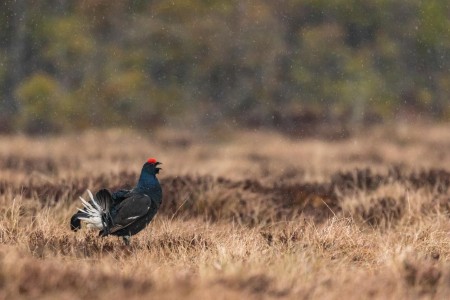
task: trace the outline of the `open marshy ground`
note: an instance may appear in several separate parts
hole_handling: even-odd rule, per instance
[[[344,140],[330,141],[313,139],[295,140],[270,132],[221,132],[192,134],[188,132],[160,131],[147,134],[121,130],[101,131],[38,139],[21,136],[4,136],[0,138],[0,299],[20,298],[101,299],[153,297],[159,299],[232,299],[239,298],[262,299],[423,298],[445,298],[450,292],[450,131],[448,126],[439,126],[380,128]],[[142,164],[151,155],[164,163],[160,179],[164,192],[164,203],[156,218],[147,229],[132,238],[131,247],[125,247],[116,237],[98,238],[95,231],[84,230],[75,234],[69,230],[69,218],[80,204],[77,199],[87,188],[94,190],[103,187],[117,188],[134,184]]]

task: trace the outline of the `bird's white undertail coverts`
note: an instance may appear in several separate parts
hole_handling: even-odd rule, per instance
[[[93,228],[104,229],[104,225],[102,220],[102,216],[104,213],[103,209],[101,207],[96,201],[93,195],[90,190],[87,190],[88,193],[92,204],[87,201],[80,196],[81,197],[79,197],[83,204],[84,208],[82,209],[78,209],[79,211],[87,214],[87,217],[79,217],[79,219],[84,221],[88,224],[86,225],[90,228]]]

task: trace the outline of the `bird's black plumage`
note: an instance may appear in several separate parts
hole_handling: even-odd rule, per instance
[[[150,159],[143,165],[140,177],[137,184],[133,189],[129,190],[122,189],[112,193],[107,189],[102,189],[97,192],[95,196],[87,206],[72,216],[71,221],[71,229],[75,231],[81,228],[80,220],[83,220],[91,224],[100,229],[99,235],[104,236],[111,235],[122,236],[127,244],[129,237],[143,230],[150,222],[156,214],[162,202],[162,190],[159,182],[156,176],[161,168],[157,167],[160,163],[153,159]],[[96,209],[90,211],[89,207]]]

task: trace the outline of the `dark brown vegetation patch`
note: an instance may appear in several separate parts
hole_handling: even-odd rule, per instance
[[[331,191],[331,185],[300,183],[291,185],[285,184],[278,184],[271,186],[266,186],[255,180],[233,181],[222,177],[216,178],[208,176],[187,176],[167,177],[163,182],[164,195],[165,199],[160,212],[172,216],[176,213],[178,217],[203,217],[211,221],[217,221],[221,219],[231,219],[243,223],[252,225],[271,222],[286,219],[291,219],[304,213],[317,219],[322,219],[340,211],[336,195]]]
[[[386,174],[375,174],[369,169],[357,169],[351,172],[340,172],[331,176],[330,182],[320,183],[298,183],[290,184],[281,182],[271,185],[264,185],[256,180],[233,181],[222,177],[196,176],[168,177],[163,180],[165,199],[160,212],[170,216],[174,215],[186,217],[201,216],[213,221],[221,219],[232,219],[249,225],[292,219],[301,214],[317,221],[321,221],[342,211],[342,202],[345,197],[360,192],[373,192],[384,186],[396,183],[404,186],[405,190],[427,189],[438,195],[444,195],[448,192],[450,185],[450,173],[444,170],[431,170],[408,173],[403,172],[397,168],[393,168]],[[400,219],[404,214],[404,210],[406,203],[405,197],[397,195],[373,196],[368,203],[362,203],[356,209],[355,214],[370,225],[379,225]],[[443,210],[449,205],[443,199],[440,206]]]
[[[0,180],[0,195],[10,192],[14,195],[20,196],[27,199],[32,198],[38,199],[42,204],[51,205],[61,201],[72,201],[79,198],[78,196],[83,195],[88,188],[94,190],[104,187],[109,187],[113,190],[123,187],[124,183],[129,184],[133,183],[137,177],[136,173],[121,172],[114,174],[104,174],[94,177],[89,177],[64,179],[52,182],[45,180],[39,180],[32,176],[27,177],[27,179],[20,181]]]
[[[342,172],[335,173],[331,178],[331,182],[332,186],[342,192],[351,192],[356,190],[371,191],[378,189],[380,186],[397,182],[401,183],[408,187],[415,189],[426,188],[436,189],[437,192],[442,193],[446,193],[450,186],[450,172],[442,169],[437,169],[423,170],[412,172],[404,172],[401,167],[392,167],[385,175],[374,173],[370,168],[360,169],[356,169],[352,171]]]
[[[439,282],[442,276],[442,272],[439,268],[434,262],[424,261],[410,261],[406,260],[403,265],[403,273],[404,279],[407,285],[416,289],[421,294],[434,294],[436,291]]]
[[[393,224],[403,216],[406,206],[405,207],[406,201],[404,197],[397,199],[387,196],[389,197],[377,197],[369,199],[368,203],[358,205],[355,210],[356,216],[362,219],[362,221],[366,222],[371,225],[377,226],[382,225],[386,226],[389,224]]]
[[[439,205],[429,205],[444,210],[449,208],[445,196],[450,188],[450,173],[444,170],[436,169],[408,172],[403,171],[399,168],[393,168],[385,174],[375,173],[370,169],[356,169],[352,171],[334,173],[328,182],[294,182],[281,180],[272,184],[263,184],[256,179],[234,180],[222,177],[187,175],[162,177],[161,182],[164,193],[164,200],[159,213],[167,216],[187,219],[199,217],[212,222],[223,220],[231,220],[248,225],[265,224],[285,220],[291,220],[301,215],[320,222],[342,211],[342,202],[347,196],[362,192],[374,192],[386,185],[401,184],[407,190],[427,189],[433,193],[435,201],[439,201]],[[18,195],[25,199],[39,199],[40,205],[52,205],[56,203],[77,201],[78,196],[85,194],[86,189],[96,190],[103,187],[108,187],[113,190],[124,187],[129,187],[137,180],[138,174],[134,172],[121,172],[90,177],[64,179],[53,182],[37,179],[33,176],[25,177],[27,179],[12,181],[5,179],[0,180],[0,194]],[[382,196],[372,196],[369,202],[356,207],[355,213],[363,220],[372,225],[379,225],[385,221],[398,220],[403,216],[405,199],[397,195],[384,195]]]

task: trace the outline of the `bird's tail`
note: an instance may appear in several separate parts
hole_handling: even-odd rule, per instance
[[[81,228],[79,219],[87,223],[87,227],[92,228],[97,228],[101,230],[106,229],[108,225],[106,217],[108,215],[108,211],[109,205],[100,205],[104,203],[97,203],[101,201],[96,200],[90,190],[87,190],[90,198],[89,202],[80,196],[80,200],[81,200],[84,207],[78,210],[80,211],[74,215],[71,220],[72,228],[76,225]]]
[[[71,229],[72,231],[76,231],[80,229],[81,229],[81,223],[79,218],[82,217],[87,217],[87,214],[83,212],[79,211],[78,212],[74,214],[71,218],[70,225],[71,225]]]

